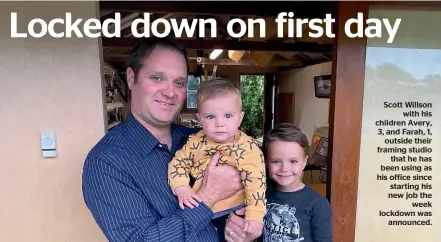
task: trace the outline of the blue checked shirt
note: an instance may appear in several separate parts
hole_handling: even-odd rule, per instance
[[[189,135],[199,131],[173,124],[171,129],[173,145],[170,152],[166,146],[162,144],[130,114],[127,120],[114,128],[100,140],[87,156],[83,170],[83,194],[85,202],[99,226],[109,241],[114,242],[131,242],[152,241],[159,242],[168,241],[179,242],[183,241],[202,242],[218,241],[218,235],[211,222],[213,212],[202,202],[199,207],[193,209],[187,208],[183,210],[179,208],[178,201],[169,187],[167,174],[168,164],[175,152],[183,146],[187,140]]]

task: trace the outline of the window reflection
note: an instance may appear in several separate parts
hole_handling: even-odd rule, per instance
[[[391,102],[396,101],[419,101],[432,100],[440,96],[441,84],[441,49],[432,49],[402,48],[368,47],[366,54],[365,85],[365,97],[364,102],[365,108],[365,117],[371,115],[375,116],[382,113],[386,114],[390,114],[391,110],[381,108],[381,103],[385,101]]]
[[[192,75],[189,75],[188,77],[187,90],[187,108],[197,108],[196,95],[197,90],[201,82],[201,77]]]
[[[393,43],[387,43],[388,33],[383,25],[382,38],[373,38],[367,40],[365,77],[364,112],[363,118],[376,117],[380,115],[390,115],[392,111],[401,116],[400,109],[384,109],[381,104],[385,101],[391,102],[396,101],[432,101],[439,100],[441,87],[441,33],[439,23],[441,23],[441,10],[393,9],[382,9],[378,8],[372,8],[368,17],[382,19],[386,18],[393,23],[398,17],[402,20],[395,37]],[[366,120],[365,124],[369,126],[373,123]]]

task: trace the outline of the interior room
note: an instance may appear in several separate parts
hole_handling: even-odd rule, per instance
[[[195,92],[199,83],[217,76],[228,78],[238,86],[243,88],[249,77],[258,78],[262,84],[263,92],[251,92],[262,97],[260,99],[261,115],[257,115],[255,110],[249,110],[245,118],[243,130],[251,133],[246,123],[251,122],[261,130],[253,132],[257,142],[262,146],[263,135],[276,123],[289,122],[299,126],[306,135],[311,145],[309,164],[304,173],[304,181],[314,186],[322,195],[326,196],[327,143],[329,128],[329,119],[332,61],[332,40],[324,35],[320,38],[312,38],[305,34],[300,38],[287,38],[288,28],[285,26],[283,39],[277,36],[276,14],[261,14],[251,9],[241,9],[231,12],[219,13],[224,4],[220,4],[215,11],[209,7],[198,9],[190,9],[174,7],[166,3],[150,5],[137,3],[121,4],[117,2],[103,2],[100,7],[101,21],[115,17],[115,13],[121,13],[121,31],[123,38],[103,38],[102,48],[105,69],[108,119],[108,129],[112,128],[125,118],[129,110],[129,92],[124,80],[125,62],[128,57],[130,48],[136,44],[137,39],[133,37],[130,27],[135,19],[143,17],[143,13],[148,11],[151,23],[156,19],[175,20],[179,23],[183,20],[190,21],[194,19],[215,19],[217,24],[215,30],[217,36],[211,38],[212,29],[209,25],[205,26],[206,38],[184,36],[178,37],[168,36],[177,40],[188,48],[191,65],[187,93],[187,102],[176,122],[190,127],[199,126],[196,116]],[[251,17],[265,19],[265,37],[259,37],[260,25],[254,25],[254,37],[233,38],[228,35],[227,28],[228,22],[234,18],[246,19]],[[307,18],[325,18],[320,12],[300,11],[295,15]],[[241,27],[237,24],[232,26],[233,31],[238,32]],[[160,24],[157,29],[160,34],[164,31],[164,25]],[[144,30],[140,24],[137,32],[142,33]],[[303,25],[303,33],[307,31],[307,25]]]
[[[125,62],[130,50],[138,42],[130,33],[130,24],[144,12],[150,12],[152,19],[172,19],[215,18],[218,24],[216,38],[191,38],[186,36],[174,37],[188,48],[191,65],[187,103],[176,122],[186,126],[199,126],[195,114],[194,94],[198,84],[216,76],[228,78],[241,88],[249,84],[247,80],[259,81],[259,97],[262,113],[250,113],[252,124],[257,127],[255,138],[262,145],[263,135],[277,123],[286,122],[294,123],[305,132],[311,145],[309,166],[305,170],[303,180],[329,199],[330,184],[327,175],[327,139],[329,134],[330,90],[330,77],[332,70],[333,40],[326,38],[278,38],[274,17],[286,9],[296,9],[296,17],[311,18],[323,18],[326,13],[334,11],[335,3],[322,3],[322,7],[318,9],[311,3],[281,3],[269,9],[260,2],[244,7],[232,7],[228,4],[219,2],[216,6],[203,2],[191,5],[163,2],[126,2],[105,1],[101,2],[44,2],[26,3],[26,7],[21,3],[2,5],[0,16],[9,16],[10,12],[26,8],[34,10],[21,13],[22,22],[18,29],[25,29],[24,20],[35,18],[53,19],[69,11],[79,18],[89,18],[97,16],[103,21],[114,16],[115,12],[121,13],[123,38],[84,39],[76,38],[63,40],[51,38],[24,40],[11,39],[2,32],[0,49],[3,57],[0,68],[8,81],[1,90],[6,103],[14,103],[14,108],[3,108],[16,128],[5,129],[2,135],[4,143],[1,162],[9,169],[1,169],[0,181],[4,184],[15,181],[14,186],[6,186],[0,203],[2,208],[0,228],[11,232],[0,235],[0,241],[105,241],[85,205],[82,196],[81,175],[84,159],[91,147],[108,132],[125,120],[130,110],[130,92],[125,81]],[[233,39],[227,35],[227,22],[233,18],[247,19],[251,17],[266,19],[266,38],[246,37]],[[56,158],[49,159],[41,156],[40,131],[56,131]],[[9,20],[4,19],[2,27],[8,28]]]

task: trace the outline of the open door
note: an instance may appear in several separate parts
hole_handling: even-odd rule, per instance
[[[274,98],[276,87],[276,75],[272,73],[269,73],[264,75],[264,102],[263,129],[264,137],[267,132],[273,128],[274,116],[275,109],[274,104],[275,96]]]
[[[294,123],[294,107],[295,101],[293,92],[288,92],[290,93],[278,93],[276,96],[276,103],[275,101],[276,107],[275,124],[282,123]]]

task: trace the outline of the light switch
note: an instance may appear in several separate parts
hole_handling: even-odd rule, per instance
[[[56,147],[55,132],[41,132],[41,145],[42,153],[43,157],[55,157],[57,156]]]

